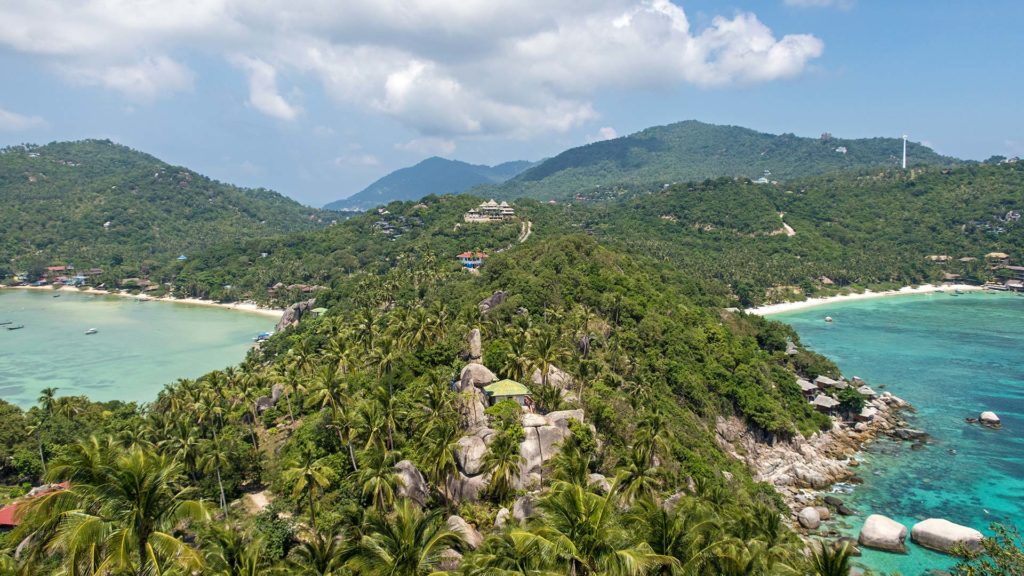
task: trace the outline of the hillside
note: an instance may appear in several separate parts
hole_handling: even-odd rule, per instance
[[[0,213],[0,272],[26,271],[35,277],[48,265],[71,264],[80,269],[99,268],[137,277],[142,268],[156,267],[183,254],[191,256],[217,243],[238,241],[319,227],[320,212],[266,189],[244,189],[215,181],[187,169],[167,164],[151,156],[107,141],[87,140],[37,146],[11,147],[0,150],[0,202],[5,207]]]
[[[438,157],[431,157],[413,166],[397,170],[381,178],[363,190],[347,198],[326,204],[325,209],[334,210],[364,210],[389,203],[393,201],[416,200],[428,195],[458,194],[478,185],[500,183],[506,181],[534,164],[524,161],[507,162],[495,166],[475,165],[455,160],[450,160]]]
[[[772,135],[740,127],[707,124],[695,121],[685,122],[650,128],[631,135],[570,149],[540,163],[501,185],[484,187],[473,192],[481,196],[530,197],[542,199],[570,199],[578,195],[589,197],[605,197],[615,194],[615,187],[688,182],[726,176],[734,176],[758,179],[770,171],[769,180],[783,180],[844,170],[891,167],[898,165],[903,142],[896,138],[848,139],[831,137],[805,138],[790,134]],[[921,144],[908,142],[909,165],[941,165],[955,163],[955,159],[941,156]]]

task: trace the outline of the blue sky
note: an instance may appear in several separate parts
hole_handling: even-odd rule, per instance
[[[0,145],[106,137],[227,182],[273,189],[315,206],[355,193],[382,175],[434,155],[487,164],[518,159],[534,160],[595,140],[689,118],[814,137],[826,130],[840,137],[896,136],[904,132],[946,154],[978,160],[994,154],[1024,155],[1024,117],[1019,109],[1024,86],[1024,3],[1009,1],[964,2],[833,0],[766,0],[758,2],[639,0],[269,0],[37,0],[0,2]]]

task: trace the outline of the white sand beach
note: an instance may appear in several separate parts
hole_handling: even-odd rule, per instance
[[[261,307],[253,302],[222,303],[195,298],[176,298],[168,296],[157,298],[141,294],[137,295],[121,291],[109,291],[92,288],[81,289],[69,286],[65,286],[57,290],[72,293],[120,297],[141,300],[195,305],[216,307],[263,315],[269,317],[279,318],[285,313],[283,309]],[[7,289],[20,289],[46,291],[56,291],[52,286],[8,286]]]
[[[877,291],[866,290],[862,293],[855,293],[825,297],[807,299],[803,301],[779,303],[746,309],[746,313],[764,316],[789,312],[840,302],[852,301],[873,298],[920,294],[928,294],[943,291],[952,291],[959,290],[963,292],[984,290],[982,286],[959,284],[951,284],[935,285],[928,284],[914,287],[910,286],[903,287],[897,290]]]

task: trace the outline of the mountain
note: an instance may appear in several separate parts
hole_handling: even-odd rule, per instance
[[[739,127],[708,124],[695,121],[684,122],[650,128],[631,135],[574,148],[541,162],[501,185],[483,187],[473,192],[480,196],[531,197],[542,199],[569,199],[577,196],[602,197],[612,193],[617,187],[695,181],[724,176],[736,176],[757,179],[766,175],[769,180],[782,180],[843,170],[897,166],[902,152],[902,140],[894,138],[844,139],[825,134],[818,138],[806,138],[789,134],[773,135]],[[908,142],[908,158],[911,165],[943,165],[955,163],[956,159],[941,156],[922,144]]]
[[[455,160],[450,160],[438,157],[431,157],[413,166],[397,170],[381,178],[363,190],[347,198],[326,204],[325,209],[334,210],[365,210],[397,200],[416,200],[431,194],[456,194],[478,185],[501,183],[529,168],[534,164],[526,161],[516,161],[503,163],[496,166],[474,165]]]
[[[119,269],[123,275],[137,276],[142,270],[183,255],[192,255],[220,242],[232,242],[319,227],[320,212],[266,189],[245,189],[221,183],[184,168],[172,166],[149,155],[102,139],[10,147],[0,150],[0,238],[0,272],[27,271],[35,277],[47,265],[72,264],[79,268],[101,268],[108,272]]]

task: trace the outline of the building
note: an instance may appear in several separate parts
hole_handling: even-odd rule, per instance
[[[823,375],[819,375],[814,381],[818,388],[823,390],[831,388],[838,389],[844,389],[848,387],[848,385],[845,381],[839,380],[835,380]]]
[[[803,378],[798,378],[796,382],[805,398],[809,401],[812,401],[817,394],[819,389],[815,384]]]
[[[464,216],[464,222],[497,222],[511,219],[515,217],[515,211],[507,202],[503,201],[500,204],[492,199],[479,205],[477,208],[469,210]]]
[[[457,257],[463,266],[468,269],[476,269],[480,267],[485,259],[489,257],[487,254],[481,251],[467,251],[458,255]]]
[[[512,400],[521,406],[525,405],[530,396],[530,392],[528,388],[522,384],[510,379],[504,379],[488,385],[483,388],[484,392],[488,395],[491,405],[493,405],[504,400]]]
[[[0,531],[8,531],[13,529],[20,524],[20,516],[18,512],[19,507],[27,501],[39,497],[55,492],[68,489],[70,484],[66,481],[58,484],[47,484],[34,488],[23,498],[5,506],[0,509]]]
[[[814,408],[824,413],[829,414],[834,413],[841,403],[837,400],[824,394],[819,394],[811,403]]]

